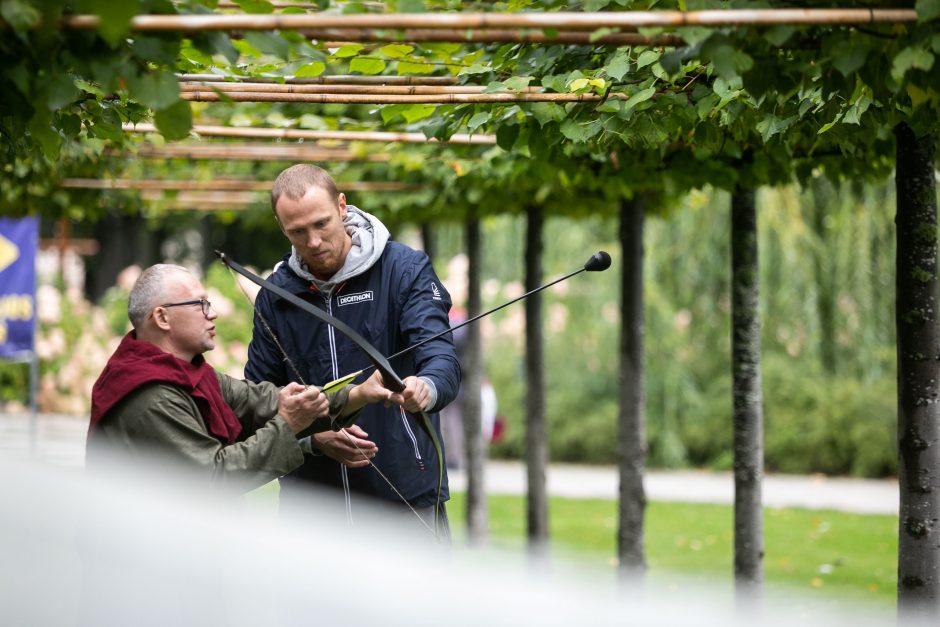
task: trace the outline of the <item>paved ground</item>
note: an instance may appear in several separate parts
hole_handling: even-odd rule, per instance
[[[864,480],[810,476],[772,475],[765,478],[763,489],[764,505],[770,507],[801,507],[817,509],[834,509],[863,513],[896,514],[898,505],[898,486],[895,480]],[[44,462],[63,467],[82,467],[84,458],[84,443],[88,418],[54,415],[39,415],[34,425],[29,415],[0,413],[0,455],[6,458],[27,458],[32,456]],[[646,474],[644,483],[648,499],[656,501],[731,503],[733,499],[733,480],[730,474],[699,471],[653,471]],[[548,475],[548,490],[553,495],[584,498],[616,498],[618,490],[617,468],[557,464],[550,467]],[[491,461],[487,467],[485,485],[487,492],[503,494],[524,494],[526,490],[525,468],[518,462]],[[467,482],[462,471],[450,471],[450,482],[453,489],[462,490]]]

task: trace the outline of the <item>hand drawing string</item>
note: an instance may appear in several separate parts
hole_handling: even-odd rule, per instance
[[[233,277],[241,292],[252,305],[253,311],[258,317],[266,331],[282,355],[285,362],[289,365],[297,380],[306,388],[308,385],[304,380],[298,369],[285,350],[271,327],[236,276]],[[353,440],[351,435],[344,429],[339,430],[362,457],[375,471],[390,488],[405,504],[427,530],[437,537],[437,531],[431,528],[391,481]],[[348,484],[344,483],[344,496],[348,506],[350,494]],[[235,276],[235,270],[229,266],[229,271]],[[335,425],[336,418],[332,418],[330,423]],[[435,511],[435,527],[438,515]],[[351,520],[351,511],[347,512]]]

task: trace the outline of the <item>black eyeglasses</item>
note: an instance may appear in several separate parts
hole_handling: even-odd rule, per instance
[[[209,300],[204,298],[202,299],[193,300],[171,303],[167,303],[159,305],[166,308],[171,307],[191,305],[199,304],[201,307],[203,315],[207,317],[212,306]]]

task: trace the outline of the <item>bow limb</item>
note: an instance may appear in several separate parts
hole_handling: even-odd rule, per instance
[[[360,334],[344,322],[273,283],[249,271],[217,249],[216,253],[226,266],[262,288],[270,291],[305,312],[310,314],[344,334],[365,352],[371,362],[381,374],[386,387],[395,392],[402,392],[405,386],[402,380],[382,354]],[[429,437],[435,450],[438,464],[438,480],[435,510],[435,533],[437,533],[438,512],[443,482],[443,470],[444,466],[443,451],[440,441],[426,412],[422,410],[414,415],[419,418],[419,426]]]

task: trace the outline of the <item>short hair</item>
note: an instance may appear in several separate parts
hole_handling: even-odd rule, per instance
[[[274,182],[271,191],[271,202],[272,210],[277,218],[276,206],[281,196],[285,195],[292,200],[300,200],[310,188],[317,187],[324,189],[335,201],[339,195],[338,188],[329,173],[319,167],[307,164],[296,164],[282,171]]]
[[[152,310],[165,300],[165,278],[170,274],[176,272],[184,272],[189,273],[188,269],[178,265],[168,264],[155,264],[141,273],[131,290],[128,297],[128,317],[135,330],[140,328]]]

